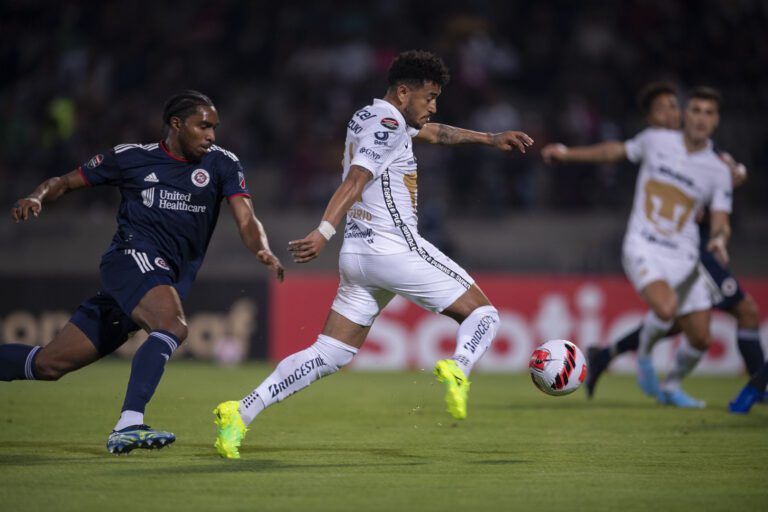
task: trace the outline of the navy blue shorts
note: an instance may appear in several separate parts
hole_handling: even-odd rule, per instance
[[[744,298],[745,294],[736,278],[731,273],[728,269],[719,263],[709,251],[702,250],[700,254],[700,260],[703,266],[719,290],[719,301],[713,305],[718,309],[727,311],[731,309],[741,302]]]
[[[95,296],[83,302],[69,321],[75,325],[89,338],[102,355],[111,353],[125,342],[131,333],[140,328],[131,318],[131,314],[146,293],[153,288],[160,285],[174,286],[175,272],[159,254],[152,250],[138,249],[120,249],[114,248],[103,255],[100,267],[102,290]]]
[[[81,304],[70,319],[71,323],[78,327],[91,341],[102,356],[108,355],[124,344],[131,335],[141,328],[126,315],[114,299],[108,295],[101,293],[88,299]]]
[[[155,250],[135,249],[119,249],[115,248],[105,253],[102,258],[100,269],[102,291],[111,296],[126,314],[130,315],[147,292],[158,285],[174,285],[175,273],[163,258]]]

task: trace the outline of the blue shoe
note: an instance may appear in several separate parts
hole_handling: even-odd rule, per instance
[[[670,405],[681,408],[691,408],[700,409],[705,407],[705,402],[692,398],[680,389],[672,391],[661,390],[657,398],[658,403],[666,405]]]
[[[108,452],[119,455],[128,453],[136,448],[151,449],[160,449],[171,444],[177,439],[173,433],[161,431],[157,431],[146,425],[142,424],[127,427],[118,431],[112,431],[109,437],[106,445]]]
[[[764,394],[757,389],[749,385],[746,385],[735,399],[729,403],[729,412],[736,414],[747,414],[750,410],[753,404],[759,400]]]
[[[656,373],[651,357],[647,356],[648,357],[638,357],[637,360],[638,372],[637,377],[639,386],[644,393],[649,396],[655,397],[659,396],[660,390]]]

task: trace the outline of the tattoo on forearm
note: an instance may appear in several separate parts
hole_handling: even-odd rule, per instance
[[[469,133],[465,130],[441,124],[438,126],[437,137],[437,142],[440,144],[457,144],[471,141],[470,140]]]

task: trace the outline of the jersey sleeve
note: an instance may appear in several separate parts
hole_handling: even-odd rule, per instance
[[[234,155],[230,157],[225,156],[221,158],[220,170],[221,176],[221,192],[224,197],[229,198],[239,196],[251,197],[247,187],[244,170],[239,160],[233,159]]]
[[[404,128],[399,128],[395,130],[388,129],[376,123],[370,123],[360,134],[356,146],[352,148],[353,154],[349,165],[356,165],[371,171],[374,180],[380,177],[398,156],[401,150],[402,140],[407,134]]]
[[[732,210],[732,183],[729,170],[724,166],[718,166],[718,173],[716,174],[713,194],[710,204],[710,209],[713,211],[722,211],[730,213]]]
[[[113,148],[109,150],[98,154],[77,168],[88,186],[109,185],[117,185],[121,183],[122,179],[122,171]]]
[[[650,131],[647,129],[638,134],[633,138],[625,141],[624,145],[628,160],[633,163],[637,163],[644,159],[647,149],[650,136]]]

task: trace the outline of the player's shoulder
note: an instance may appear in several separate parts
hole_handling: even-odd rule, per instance
[[[723,160],[720,155],[720,151],[716,148],[710,143],[707,149],[704,154],[704,156],[709,164],[718,172],[727,175],[730,180],[730,170],[727,164]]]
[[[154,143],[143,144],[139,143],[125,143],[116,145],[112,149],[115,155],[121,155],[124,157],[138,157],[145,156],[149,154],[160,152],[160,143]]]
[[[210,157],[218,160],[222,160],[225,162],[239,164],[240,161],[236,154],[220,146],[213,144],[210,149],[209,154]]]
[[[377,99],[372,103],[357,110],[353,115],[347,128],[358,134],[383,131],[394,132],[404,132],[406,128],[405,124],[402,120],[402,116],[398,114],[395,108],[388,101]]]
[[[674,130],[666,128],[656,127],[648,127],[638,134],[651,139],[662,141],[675,141],[682,140],[682,132],[678,130]]]

